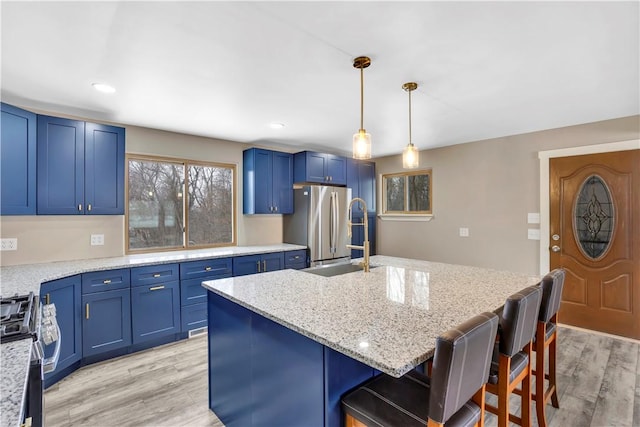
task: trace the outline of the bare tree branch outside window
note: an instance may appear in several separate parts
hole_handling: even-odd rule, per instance
[[[155,249],[180,249],[192,247],[220,246],[235,244],[234,216],[235,166],[231,165],[204,164],[160,159],[131,157],[128,161],[128,249],[133,251]]]
[[[424,171],[390,174],[383,175],[383,190],[385,193],[385,204],[383,208],[385,213],[416,214],[432,214],[432,173],[430,169]]]

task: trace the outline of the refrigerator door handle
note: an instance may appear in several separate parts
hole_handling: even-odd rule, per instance
[[[333,241],[334,253],[337,253],[337,247],[336,247],[338,240],[338,236],[339,224],[340,220],[339,215],[340,210],[338,193],[336,191],[334,194],[335,201],[334,206],[334,217],[333,215],[334,223],[334,229],[333,227],[334,232]]]
[[[329,252],[334,253],[335,240],[334,239],[334,210],[335,201],[334,199],[335,193],[331,191],[330,195],[329,218]]]

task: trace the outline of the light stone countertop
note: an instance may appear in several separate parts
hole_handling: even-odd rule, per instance
[[[305,249],[307,247],[285,243],[280,244],[257,246],[242,246],[181,251],[128,255],[128,256],[57,262],[0,267],[0,292],[2,296],[22,295],[31,292],[39,296],[40,283],[87,272],[162,264],[247,255]]]
[[[298,250],[307,248],[301,245],[281,244],[254,246],[242,246],[131,255],[128,256],[35,264],[0,267],[0,295],[4,296],[23,295],[32,292],[39,296],[41,283],[78,274],[95,271],[134,267],[228,257]],[[0,348],[0,356],[2,360],[0,375],[0,412],[1,426],[19,426],[30,358],[31,340],[20,340],[9,343],[1,343]]]
[[[205,288],[318,342],[395,377],[399,377],[429,358],[433,353],[437,336],[477,314],[499,308],[509,295],[539,282],[540,277],[536,276],[481,268],[383,256],[372,256],[371,263],[377,266],[368,273],[354,272],[332,277],[325,277],[298,270],[285,270],[204,282]]]
[[[0,426],[20,426],[23,409],[33,340],[30,338],[5,343],[2,343],[0,347],[0,365],[1,369],[0,382]]]

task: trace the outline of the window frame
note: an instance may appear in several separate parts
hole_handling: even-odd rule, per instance
[[[126,169],[125,174],[125,254],[140,254],[160,252],[169,252],[224,247],[237,246],[237,195],[238,185],[237,164],[186,159],[187,158],[168,157],[142,154],[128,153],[125,156]],[[183,191],[184,197],[182,197],[184,226],[182,234],[183,236],[183,246],[160,247],[140,249],[131,249],[129,237],[129,207],[130,203],[129,196],[129,164],[131,160],[170,163],[179,164],[183,166],[184,170],[184,182]],[[205,244],[189,245],[189,221],[188,192],[189,180],[188,167],[192,165],[195,166],[214,167],[231,169],[232,179],[232,241],[223,243],[213,244]]]
[[[402,217],[433,217],[433,176],[432,169],[422,169],[424,170],[409,171],[381,174],[381,184],[382,216],[393,217],[391,216]],[[429,175],[429,210],[415,211],[408,210],[408,191],[409,193],[408,177],[418,175]],[[401,211],[387,209],[387,178],[404,177],[404,186],[405,188],[403,202],[403,210]]]

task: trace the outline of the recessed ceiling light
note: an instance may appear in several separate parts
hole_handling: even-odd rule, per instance
[[[115,92],[115,88],[107,84],[103,83],[92,83],[92,85],[97,91],[110,94]]]
[[[281,129],[285,127],[286,126],[282,123],[277,122],[273,122],[272,124],[271,122],[269,126],[273,129]]]

